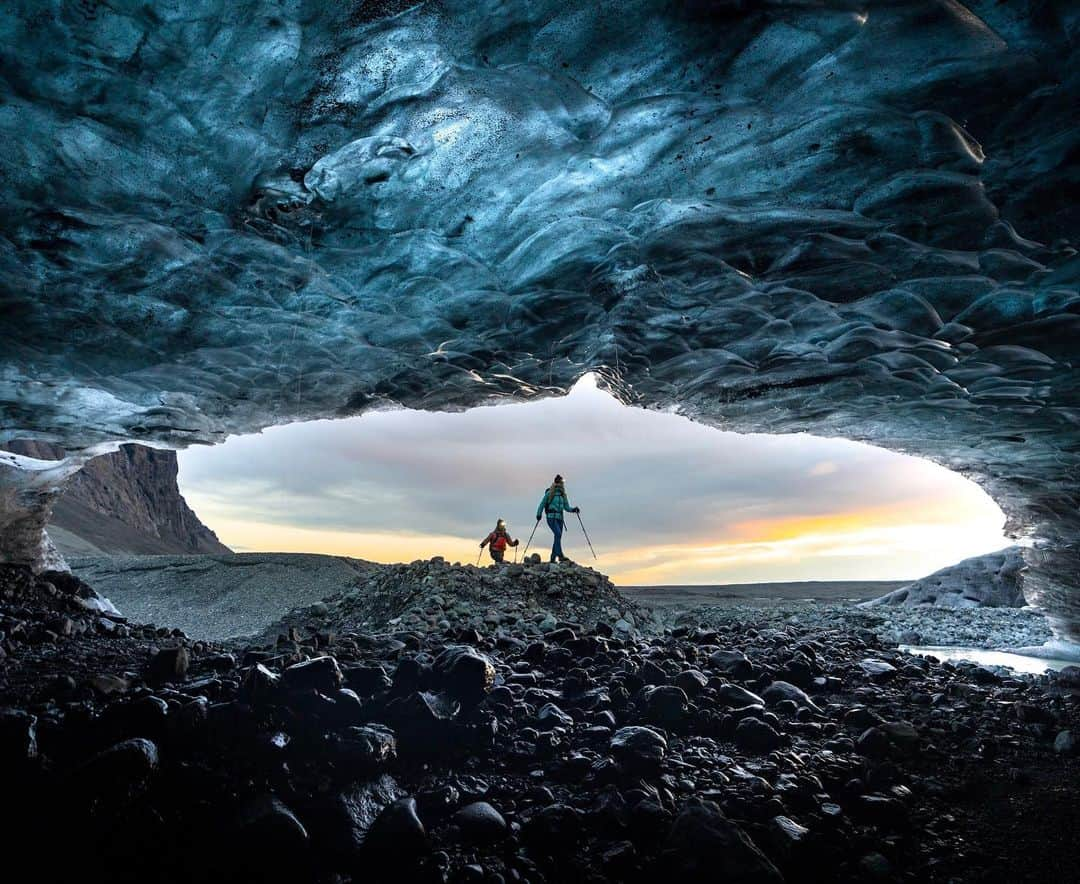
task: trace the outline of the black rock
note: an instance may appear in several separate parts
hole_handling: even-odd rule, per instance
[[[190,664],[190,655],[186,647],[182,646],[161,649],[152,658],[149,666],[148,673],[150,680],[156,683],[177,682],[181,681],[186,677]]]
[[[688,703],[688,698],[686,694],[681,688],[671,685],[656,686],[644,689],[643,698],[646,715],[650,720],[662,725],[673,726],[682,722],[686,714]]]
[[[756,718],[748,717],[739,722],[735,730],[734,736],[736,744],[742,751],[754,753],[767,753],[781,747],[784,743],[783,737],[770,725]]]
[[[236,841],[228,846],[233,853],[230,859],[235,867],[243,868],[248,874],[257,869],[261,877],[269,874],[273,880],[279,880],[287,870],[292,871],[299,865],[308,845],[309,837],[307,830],[294,813],[274,795],[261,795],[244,806],[239,815]]]
[[[435,658],[433,665],[434,674],[445,691],[462,703],[471,704],[478,703],[493,688],[495,676],[495,668],[488,657],[471,646],[449,646]]]
[[[708,678],[700,671],[691,669],[680,672],[675,681],[675,685],[679,688],[683,690],[688,697],[694,697],[704,689],[708,683]]]
[[[692,798],[674,821],[666,841],[658,869],[669,880],[676,880],[683,884],[702,884],[723,881],[727,884],[757,884],[761,882],[783,883],[783,877],[740,827],[726,817],[715,802]]]
[[[37,717],[20,709],[5,708],[0,710],[0,758],[5,764],[18,765],[36,759],[38,755],[37,728]]]
[[[346,685],[360,696],[366,697],[390,688],[391,682],[384,669],[378,665],[355,665],[347,667],[343,670]]]
[[[342,686],[344,680],[342,672],[335,657],[324,655],[292,665],[285,670],[282,676],[282,685],[285,690],[292,692],[315,690],[324,693],[332,693]]]
[[[149,695],[135,699],[116,702],[107,707],[100,719],[100,726],[110,739],[117,740],[130,737],[144,737],[155,740],[160,738],[166,729],[169,709],[167,703],[159,697]]]
[[[742,652],[729,650],[717,650],[709,656],[709,663],[715,669],[733,678],[742,679],[753,678],[754,668],[752,663]]]
[[[805,846],[808,840],[809,830],[786,815],[778,815],[772,819],[770,826],[770,834],[773,842],[782,855],[789,857],[797,856]]]
[[[505,819],[491,804],[483,801],[477,801],[463,807],[454,814],[453,820],[465,841],[476,844],[489,844],[497,842],[506,836],[508,829]]]
[[[549,730],[555,727],[561,727],[569,730],[573,728],[574,720],[571,716],[562,711],[558,706],[553,703],[546,703],[538,712],[536,718],[540,730]]]
[[[764,706],[764,699],[756,694],[738,685],[732,684],[726,684],[717,689],[718,700],[724,705],[730,707],[743,707],[753,705]]]
[[[399,741],[399,746],[403,753],[410,753],[424,756],[441,754],[453,748],[452,741],[456,739],[455,719],[461,706],[454,699],[446,695],[429,692],[413,692],[406,696],[396,699],[386,707],[386,713]]]
[[[645,773],[657,771],[667,751],[667,741],[662,735],[652,728],[637,726],[629,726],[618,729],[613,736],[610,743],[610,748],[620,768],[632,773]]]
[[[396,758],[397,750],[395,736],[389,728],[378,724],[348,727],[331,737],[330,743],[337,759],[352,771],[369,774],[384,767]]]
[[[159,754],[156,744],[144,738],[133,738],[116,744],[94,756],[73,774],[75,784],[91,798],[122,798],[142,789],[159,769]]]
[[[223,653],[207,657],[201,661],[201,665],[210,671],[222,673],[231,671],[236,668],[236,659],[234,655],[229,653]]]
[[[881,683],[891,680],[896,677],[898,671],[895,667],[888,663],[879,659],[873,658],[865,658],[859,662],[858,666],[867,677],[876,682]]]
[[[349,868],[354,862],[359,865],[358,872],[362,870],[364,842],[374,822],[386,807],[405,796],[404,792],[393,778],[384,774],[371,781],[327,797],[308,808],[305,816],[314,845],[319,851],[330,855],[344,867]]]
[[[271,700],[276,693],[281,680],[280,676],[270,670],[260,663],[256,663],[245,671],[238,697],[251,706],[259,706]]]
[[[774,705],[784,700],[792,700],[801,707],[804,706],[820,713],[819,708],[809,696],[800,688],[782,680],[775,680],[764,690],[762,695],[767,704]]]
[[[406,797],[392,803],[382,810],[371,826],[364,843],[366,851],[377,854],[392,854],[405,856],[426,853],[429,845],[427,832],[418,815],[416,801],[413,797]]]
[[[860,736],[856,743],[856,747],[859,754],[871,758],[878,758],[883,757],[890,751],[891,743],[887,734],[877,726],[866,729]]]

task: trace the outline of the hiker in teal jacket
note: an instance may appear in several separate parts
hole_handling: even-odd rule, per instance
[[[552,484],[546,491],[537,509],[536,518],[538,523],[542,513],[546,515],[547,523],[554,536],[553,545],[550,558],[551,563],[557,561],[567,562],[571,561],[564,556],[561,544],[561,539],[564,527],[563,518],[564,512],[578,513],[581,509],[570,506],[562,475],[556,475]]]

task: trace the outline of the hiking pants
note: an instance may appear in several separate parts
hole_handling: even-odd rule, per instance
[[[550,561],[554,562],[558,558],[565,558],[561,545],[561,539],[564,527],[563,520],[549,515],[547,517],[547,523],[554,536],[551,554]]]
[[[489,547],[490,552],[490,556],[495,562],[499,563],[503,562],[504,558],[504,550],[498,550],[493,547]]]

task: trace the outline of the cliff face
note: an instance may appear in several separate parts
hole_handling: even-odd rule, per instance
[[[128,443],[115,453],[95,458],[73,477],[64,493],[55,505],[47,532],[63,555],[231,553],[200,520],[181,495],[177,482],[178,467],[175,452]],[[62,450],[46,443],[17,441],[5,446],[14,452],[44,459],[54,459],[62,456]]]

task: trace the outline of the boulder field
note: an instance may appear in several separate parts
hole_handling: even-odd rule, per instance
[[[941,664],[899,652],[865,629],[773,624],[663,625],[621,597],[602,574],[575,566],[461,567],[437,560],[384,568],[380,586],[293,612],[262,635],[240,642],[199,642],[167,628],[129,623],[72,576],[0,567],[0,755],[10,816],[4,830],[45,881],[525,882],[678,881],[1064,880],[1075,867],[1080,668],[1030,678],[967,664]]]

